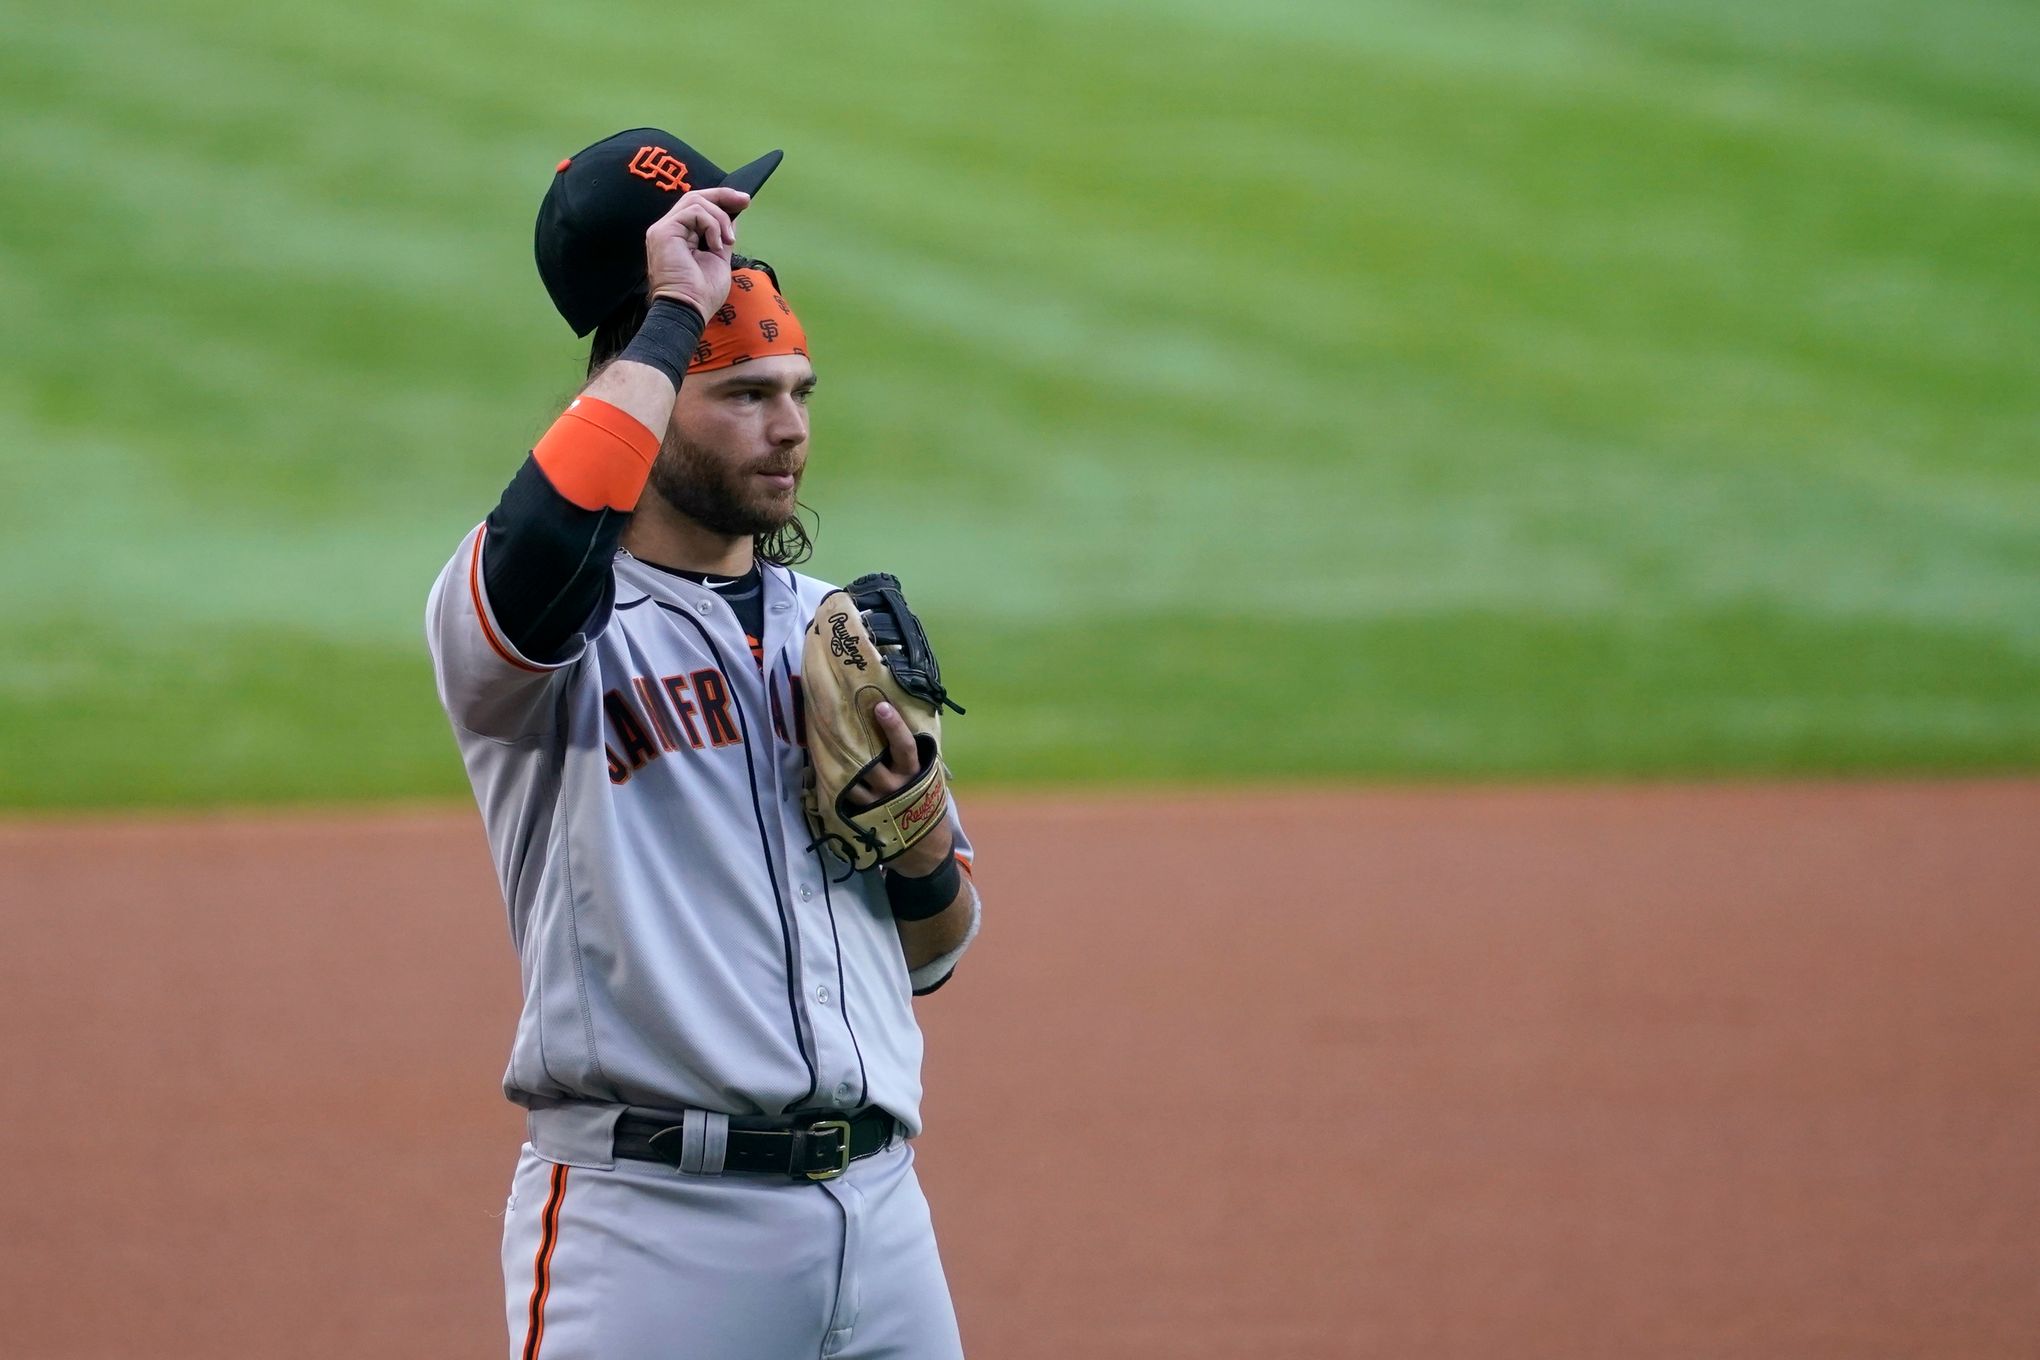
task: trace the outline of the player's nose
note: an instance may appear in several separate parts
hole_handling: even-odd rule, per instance
[[[774,401],[766,426],[766,435],[775,448],[790,448],[805,442],[809,434],[808,413],[804,406],[790,398]]]

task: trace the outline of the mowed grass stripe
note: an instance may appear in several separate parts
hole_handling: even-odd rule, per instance
[[[1464,275],[1479,274],[1482,335],[1493,337],[1487,353],[1472,356],[1484,368],[1522,359],[1533,361],[1520,381],[1525,398],[1552,388],[1550,367],[1533,362],[1557,350],[1603,366],[1607,380],[1592,394],[1597,406],[1621,401],[1621,391],[1642,380],[1649,396],[1667,399],[1719,391],[1722,379],[1745,389],[1759,370],[1786,400],[1833,395],[1832,387],[1850,383],[1849,400],[1889,409],[1893,383],[1917,383],[1923,375],[1968,385],[1961,393],[1972,408],[1985,403],[1977,421],[1999,420],[1988,445],[2003,448],[2014,433],[2009,415],[2023,422],[2033,414],[2030,399],[2020,399],[2011,413],[2001,411],[2019,392],[2019,356],[2032,331],[2027,312],[2005,297],[1996,277],[1975,282],[1936,275],[1917,285],[1966,304],[1945,333],[1922,336],[1899,321],[1884,320],[1885,336],[1866,336],[1865,318],[1903,317],[1904,308],[1877,306],[1862,296],[1863,269],[1819,268],[1835,255],[1815,242],[1784,263],[1793,270],[1793,288],[1780,276],[1777,291],[1750,288],[1749,262],[1724,249],[1706,254],[1672,238],[1663,253],[1652,255],[1655,217],[1625,235],[1619,213],[1611,225],[1606,209],[1572,207],[1580,232],[1578,243],[1559,254],[1569,223],[1535,218],[1548,205],[1527,203],[1498,222],[1483,223],[1477,214],[1435,214],[1440,176],[1433,175],[1419,193],[1385,193],[1384,202],[1420,202],[1434,211],[1399,225],[1412,241],[1443,242],[1420,276],[1435,287],[1440,276],[1465,284]],[[984,252],[1009,237],[1031,274],[1019,286],[1038,280],[1044,254],[1064,246],[1058,232],[1003,233],[980,226],[1021,216],[1027,205],[998,199],[983,191],[997,172],[964,181],[964,201],[976,207],[977,230],[955,234],[919,206],[942,192],[938,171],[922,183],[877,173],[870,182],[902,189],[875,203],[852,197],[856,211],[890,213],[883,228],[921,251],[926,236],[941,234],[983,243]],[[1360,226],[1365,234],[1342,243],[1340,251],[1299,255],[1332,320],[1331,344],[1303,353],[1340,357],[1348,337],[1337,333],[1342,288],[1361,293],[1379,273],[1397,274],[1396,251],[1374,249],[1392,231],[1382,223],[1339,220],[1342,227]],[[1465,309],[1426,307],[1420,295],[1394,311],[1400,324],[1378,348],[1407,356],[1444,343],[1466,345]],[[1294,316],[1280,309],[1245,310],[1231,329],[1213,331],[1213,340],[1259,355],[1281,354],[1299,338]],[[1135,239],[1116,249],[1110,237],[1086,226],[1078,254],[1088,260],[1148,260],[1149,241]],[[1630,248],[1621,261],[1639,270],[1655,265],[1664,271],[1648,290],[1619,286],[1607,269],[1611,235]],[[1157,279],[1142,301],[1151,311],[1168,305],[1155,298],[1192,293],[1211,299],[1218,289],[1187,289],[1179,276]],[[2034,216],[2029,195],[2024,221],[1983,213],[1977,216],[2008,246]],[[866,158],[890,171],[907,157],[873,152],[868,144],[856,157],[830,157],[830,166],[859,165]],[[1281,249],[1294,225],[1276,216],[1265,228],[1274,249]],[[1808,282],[1827,292],[1831,318],[1807,308]],[[1337,165],[1321,168],[1327,199],[1346,184]],[[1438,317],[1437,334],[1412,333],[1411,314]],[[1270,312],[1277,323],[1290,321],[1287,334],[1254,333]],[[1481,164],[1465,178],[1490,183],[1499,167]],[[1766,329],[1777,331],[1767,352],[1751,353],[1750,339],[1764,339]],[[1449,163],[1452,158],[1402,152],[1408,162]],[[1792,179],[1821,166],[1788,164],[1780,178]],[[990,309],[962,304],[954,312],[969,319]],[[1087,275],[1083,297],[1099,296],[1096,278]],[[1699,185],[1691,197],[1701,201],[1720,186]],[[1248,358],[1242,375],[1250,381],[1262,377]],[[1640,156],[1662,158],[1665,147],[1642,147]],[[1950,360],[1942,357],[1959,339],[1968,345]],[[1693,219],[1705,219],[1707,204],[1695,201]],[[1063,273],[1088,274],[1083,264],[1065,265]],[[1092,160],[1118,163],[1108,148]],[[1917,197],[1923,186],[1905,185],[1902,193]],[[1171,337],[1164,331],[1155,347],[1167,350]],[[1451,360],[1458,356],[1442,352],[1425,360]],[[1070,325],[1050,339],[1066,342]],[[1076,201],[1087,199],[1081,187],[1070,191]],[[979,259],[971,267],[993,268],[991,260]],[[1369,355],[1390,365],[1392,356]],[[857,182],[844,171],[847,189]],[[1847,169],[1828,173],[1846,179]],[[1617,404],[1617,417],[1631,414]]]
[[[1296,629],[1276,620],[1175,615],[1111,625],[952,623],[943,637],[946,679],[974,711],[952,733],[960,785],[1167,780],[1209,784],[1350,776],[1355,769],[1404,778],[1530,777],[1569,772],[1635,777],[1752,775],[2030,769],[2040,757],[2039,665],[1945,631],[1810,625],[1739,609],[1618,627],[1479,612],[1379,620]],[[127,664],[96,669],[54,661],[31,672],[15,664],[0,689],[10,759],[0,766],[0,807],[237,804],[383,797],[390,788],[457,797],[465,789],[442,718],[405,697],[428,678],[410,648],[340,648],[316,631],[215,630],[204,653],[85,619],[57,638],[69,656],[122,654]],[[1046,687],[1014,658],[1050,654],[1069,662],[1056,687]],[[1147,681],[1140,705],[1112,701],[1133,668]],[[1874,688],[1830,661],[1842,654],[1883,678]],[[1100,703],[1068,703],[1069,693],[1104,696]],[[1279,688],[1282,722],[1267,720]]]

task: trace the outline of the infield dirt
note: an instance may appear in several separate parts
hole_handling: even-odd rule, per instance
[[[980,1357],[1238,1357],[2032,1356],[2040,1345],[2040,782],[1477,790],[969,801],[989,922],[953,986],[920,1004],[929,1040],[929,1130],[918,1149],[971,1352]],[[417,814],[0,824],[6,927],[0,1013],[10,1045],[0,1349],[17,1357],[496,1356],[505,1352],[497,1219],[520,1132],[496,1088],[516,1007],[515,968],[476,816],[462,809]]]

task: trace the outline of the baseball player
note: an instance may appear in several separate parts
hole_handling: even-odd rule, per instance
[[[944,1357],[962,1350],[909,1140],[920,1131],[922,1041],[910,1000],[943,984],[976,934],[981,908],[967,873],[972,853],[927,741],[893,702],[869,709],[872,758],[843,806],[912,794],[928,824],[886,842],[882,868],[842,838],[819,836],[802,797],[811,711],[803,702],[804,634],[832,588],[792,570],[809,545],[795,512],[816,379],[803,329],[770,267],[733,254],[737,217],[780,160],[778,151],[727,174],[668,132],[635,128],[560,162],[537,219],[536,256],[551,297],[578,335],[594,334],[588,383],[534,448],[484,523],[467,535],[432,587],[426,620],[436,679],[482,814],[521,966],[524,999],[504,1088],[528,1115],[502,1239],[511,1354],[523,1360],[658,1357]],[[834,611],[836,656],[863,668],[855,622]]]

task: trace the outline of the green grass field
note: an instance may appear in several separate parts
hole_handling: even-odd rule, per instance
[[[530,219],[557,158],[618,127],[661,122],[730,163],[782,144],[789,160],[745,226],[745,248],[779,266],[825,374],[807,499],[822,512],[820,575],[894,568],[924,607],[968,716],[952,729],[959,777],[977,781],[1985,770],[2040,766],[2040,14],[2028,0],[1490,0],[1452,5],[1341,0],[1041,0],[1004,6],[752,4],[710,33],[697,7],[373,0],[316,10],[239,1],[88,7],[0,0],[0,308],[0,806],[148,805],[459,794],[466,788],[432,693],[419,624],[425,587],[572,388],[581,349],[550,310],[530,263]]]

